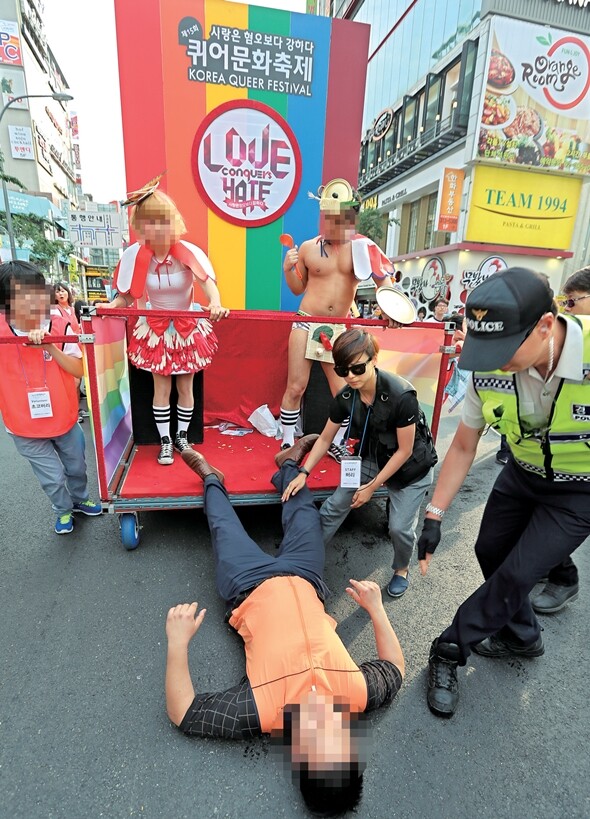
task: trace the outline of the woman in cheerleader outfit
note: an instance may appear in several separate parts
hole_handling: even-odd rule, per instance
[[[206,369],[219,345],[211,324],[228,315],[230,311],[222,306],[213,268],[205,253],[195,245],[179,239],[187,231],[184,221],[171,198],[157,189],[158,178],[130,195],[124,204],[133,204],[129,222],[141,240],[126,249],[115,271],[114,286],[118,294],[111,303],[112,307],[126,307],[137,301],[138,308],[148,305],[153,309],[186,311],[192,309],[194,280],[198,281],[209,302],[209,319],[180,317],[172,319],[146,315],[138,319],[128,346],[128,357],[136,367],[152,372],[154,383],[153,413],[161,441],[158,463],[165,466],[173,463],[174,449],[180,452],[190,448],[187,433],[194,409],[193,384],[194,373]],[[170,435],[170,393],[173,374],[178,392],[178,430],[173,444]]]

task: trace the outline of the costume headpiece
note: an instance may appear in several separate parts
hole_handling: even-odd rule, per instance
[[[138,190],[127,193],[127,198],[121,202],[121,206],[137,205],[146,199],[158,189],[160,181],[166,172],[166,170],[152,179]]]
[[[320,187],[317,195],[310,192],[308,196],[319,201],[320,211],[335,214],[352,209],[358,212],[361,202],[359,195],[346,180],[337,178]]]

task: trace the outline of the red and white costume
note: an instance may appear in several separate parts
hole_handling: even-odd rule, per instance
[[[172,246],[164,260],[158,261],[150,249],[139,243],[130,246],[124,253],[115,271],[114,286],[119,293],[132,296],[141,308],[149,302],[151,309],[185,311],[193,308],[193,282],[195,277],[204,282],[208,279],[215,281],[215,272],[206,254],[194,244],[182,240]],[[178,317],[173,319],[147,315],[138,319],[129,342],[128,353],[129,359],[136,367],[164,376],[197,372],[206,368],[211,362],[218,345],[217,338],[208,319]]]

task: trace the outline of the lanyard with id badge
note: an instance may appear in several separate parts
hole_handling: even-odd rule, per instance
[[[340,484],[341,488],[351,488],[358,489],[361,485],[361,478],[362,456],[358,456],[348,455],[343,458],[340,465],[341,469]],[[362,452],[365,437],[372,406],[368,406],[367,413],[358,451]],[[345,443],[345,447],[348,442],[349,437],[354,415],[354,410],[356,398],[356,391],[354,391],[350,418]]]
[[[20,362],[26,384],[29,409],[31,419],[49,418],[53,417],[51,398],[46,382],[47,368],[47,361],[45,351],[41,351],[43,356],[43,386],[33,387],[29,380],[20,351],[17,347]]]

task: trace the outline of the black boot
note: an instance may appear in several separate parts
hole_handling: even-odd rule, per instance
[[[438,637],[431,645],[429,658],[427,703],[430,709],[436,716],[448,718],[453,715],[457,707],[459,695],[458,691],[457,668],[461,656],[458,645],[451,643],[439,642]]]

